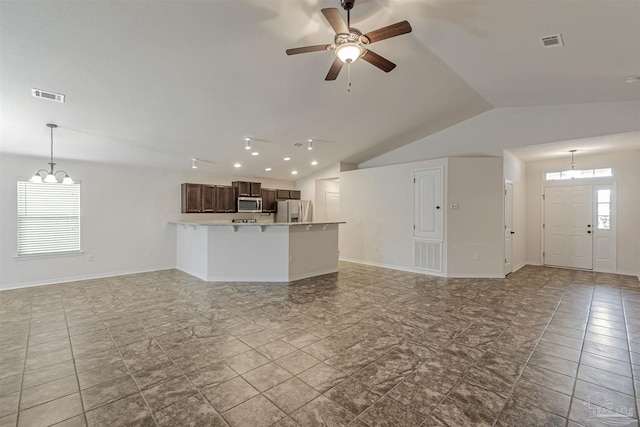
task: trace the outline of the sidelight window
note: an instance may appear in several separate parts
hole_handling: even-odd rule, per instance
[[[601,190],[597,190],[597,229],[608,230],[611,228],[610,220],[611,218],[611,189],[603,189]]]

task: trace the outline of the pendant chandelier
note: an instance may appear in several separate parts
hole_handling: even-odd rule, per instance
[[[58,127],[56,124],[47,124],[46,126],[50,128],[51,141],[50,158],[50,162],[48,163],[50,166],[50,170],[41,169],[37,171],[29,181],[33,183],[60,183],[56,177],[57,174],[64,173],[64,176],[61,182],[64,184],[73,184],[74,182],[71,178],[66,171],[60,170],[54,172],[54,167],[56,164],[53,159],[53,129]],[[43,180],[42,176],[42,171],[46,174]]]

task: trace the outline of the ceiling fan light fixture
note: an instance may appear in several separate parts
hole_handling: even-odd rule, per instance
[[[347,64],[353,63],[356,60],[362,55],[363,51],[360,45],[355,43],[348,42],[340,45],[336,47],[335,52],[336,56],[343,62]]]

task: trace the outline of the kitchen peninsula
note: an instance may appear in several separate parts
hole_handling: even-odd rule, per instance
[[[282,223],[237,223],[176,221],[177,235],[177,269],[207,281],[247,281],[286,282],[331,273],[338,271],[338,225],[344,222]]]

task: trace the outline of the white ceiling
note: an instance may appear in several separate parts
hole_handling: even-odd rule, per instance
[[[510,152],[525,162],[551,159],[562,157],[570,158],[570,150],[576,150],[575,156],[592,155],[602,154],[612,152],[619,152],[640,150],[640,132],[629,132],[625,133],[572,140],[554,143],[534,145],[509,149]]]
[[[205,1],[0,1],[0,97],[2,101],[1,151],[47,157],[49,148],[47,122],[59,124],[55,137],[56,158],[189,169],[192,156],[209,161],[200,165],[213,173],[292,180],[341,161],[359,163],[477,115],[491,108],[640,100],[640,84],[627,84],[624,77],[640,74],[640,0],[548,0],[356,0],[351,25],[365,32],[408,19],[414,32],[371,45],[372,50],[399,65],[388,75],[361,60],[351,66],[352,92],[347,94],[346,66],[335,83],[323,81],[333,58],[331,52],[317,52],[294,56],[285,56],[284,49],[331,42],[334,34],[319,9],[339,6],[339,0],[213,0]],[[67,103],[59,104],[31,97],[31,87],[66,94]],[[562,32],[566,47],[543,49],[539,37]],[[247,135],[260,155],[254,158],[243,147]],[[314,151],[292,144],[314,138]],[[232,167],[236,161],[244,165],[239,171]]]

